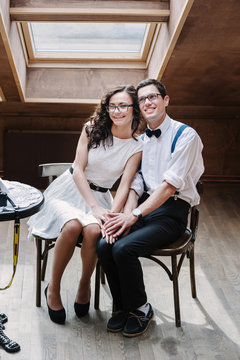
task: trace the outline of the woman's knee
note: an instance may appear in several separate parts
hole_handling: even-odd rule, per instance
[[[82,226],[77,219],[73,219],[69,221],[63,226],[62,232],[69,240],[70,242],[71,240],[73,241],[77,240],[82,231]]]
[[[89,238],[92,239],[97,239],[99,238],[101,233],[100,226],[97,224],[89,224],[91,225],[87,225],[83,230],[83,237]]]

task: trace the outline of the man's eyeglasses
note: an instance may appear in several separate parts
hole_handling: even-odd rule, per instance
[[[128,105],[124,104],[120,105],[112,105],[106,106],[106,108],[109,113],[114,113],[117,109],[119,112],[123,112],[123,113],[128,111],[129,109],[129,107],[133,107],[133,104]]]
[[[162,96],[161,95],[160,93],[152,93],[147,96],[143,96],[138,98],[138,102],[139,104],[143,104],[147,101],[145,100],[148,99],[150,103],[151,102],[152,102],[156,100],[158,96]]]

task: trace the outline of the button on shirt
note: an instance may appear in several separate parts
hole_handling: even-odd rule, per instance
[[[196,188],[196,184],[204,170],[202,154],[203,144],[197,132],[192,127],[186,127],[178,139],[173,153],[171,155],[171,146],[178,129],[183,124],[166,116],[159,128],[161,131],[161,136],[157,139],[154,135],[150,138],[145,135],[143,139],[144,143],[141,170],[142,175],[137,173],[132,183],[131,187],[141,196],[144,191],[144,187],[143,178],[148,192],[151,195],[164,180],[175,187],[179,193],[179,198],[185,200],[192,206],[199,204],[200,198]]]

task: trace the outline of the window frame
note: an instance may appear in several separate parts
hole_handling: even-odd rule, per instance
[[[148,23],[146,32],[143,41],[143,45],[141,50],[139,53],[123,52],[83,52],[75,51],[61,52],[55,51],[51,52],[35,51],[34,48],[32,36],[29,25],[29,22],[19,22],[18,27],[25,50],[25,54],[27,66],[53,66],[54,63],[57,66],[71,67],[71,63],[83,67],[88,67],[90,63],[91,67],[103,67],[112,65],[117,68],[121,66],[126,67],[124,66],[139,68],[146,68],[149,55],[150,52],[156,37],[155,35],[156,31],[159,31],[159,24],[155,23]]]

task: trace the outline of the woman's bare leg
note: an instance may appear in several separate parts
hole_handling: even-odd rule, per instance
[[[79,236],[82,230],[82,226],[77,219],[73,219],[66,223],[63,228],[56,242],[54,249],[54,253],[52,269],[51,279],[49,283],[47,294],[47,298],[48,306],[53,310],[59,310],[63,308],[60,293],[60,285],[63,273],[68,263],[72,256]]]
[[[100,228],[98,224],[90,224],[83,228],[83,241],[81,249],[82,267],[82,273],[77,293],[76,299],[76,303],[81,304],[85,304],[89,302],[90,298],[90,282],[93,271],[94,271],[97,259],[96,250],[96,244],[99,238],[100,234]]]

